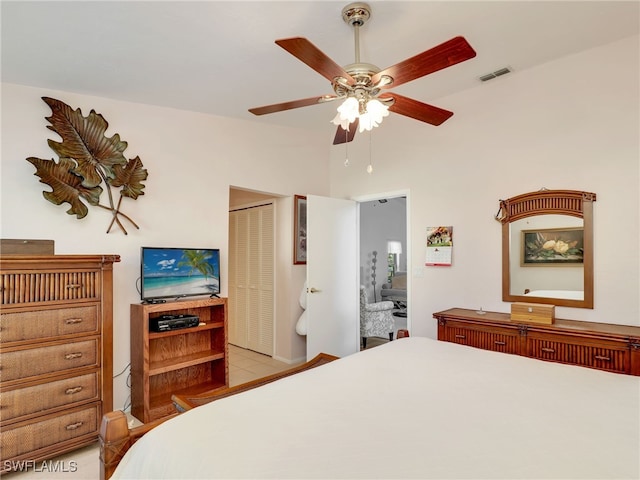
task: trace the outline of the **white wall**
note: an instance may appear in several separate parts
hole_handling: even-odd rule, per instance
[[[360,135],[349,146],[350,167],[344,168],[344,146],[329,147],[330,139],[315,133],[150,106],[7,84],[2,85],[2,157],[0,161],[0,237],[55,239],[57,253],[117,253],[123,261],[115,265],[114,372],[124,369],[129,361],[129,304],[138,302],[139,246],[211,246],[227,250],[229,185],[291,197],[294,193],[325,195],[348,198],[393,191],[409,191],[409,242],[411,250],[409,311],[412,318],[412,335],[437,335],[432,313],[455,306],[508,312],[510,305],[501,301],[500,224],[493,219],[499,200],[544,187],[592,191],[598,195],[594,208],[595,242],[595,309],[556,308],[558,317],[640,325],[638,248],[640,207],[639,202],[639,42],[637,36],[522,72],[513,73],[453,96],[435,101],[428,98],[427,79],[415,80],[426,85],[423,100],[454,111],[455,116],[438,128],[392,114],[374,134],[371,155],[375,173],[364,172],[370,156],[366,135]],[[137,221],[141,229],[105,234],[110,215],[92,207],[83,221],[66,214],[66,206],[55,206],[42,198],[41,192],[49,188],[40,183],[26,157],[54,158],[46,140],[57,136],[45,127],[50,110],[40,96],[56,97],[87,115],[93,108],[111,123],[107,135],[118,133],[128,144],[127,159],[139,155],[149,173],[144,196],[135,201],[125,201],[123,211]],[[431,225],[454,225],[453,267],[424,267],[425,228]],[[295,288],[282,310],[295,317],[301,311],[296,305],[305,266],[280,265],[278,275],[292,277],[287,288]],[[124,376],[115,381],[115,407],[123,406],[128,394]],[[223,253],[223,295],[226,291],[227,262]],[[283,202],[276,211],[285,216],[291,206]]]
[[[0,186],[1,238],[55,239],[56,253],[112,253],[121,255],[121,262],[114,266],[114,373],[122,371],[129,362],[129,305],[141,301],[135,285],[139,276],[139,254],[141,246],[215,247],[221,249],[222,294],[226,295],[229,193],[229,185],[288,196],[298,193],[328,194],[328,142],[326,136],[295,129],[269,127],[261,124],[220,118],[196,113],[116,101],[72,93],[2,84],[2,155],[0,163]],[[42,198],[42,191],[51,189],[34,176],[35,168],[24,159],[33,156],[46,159],[57,158],[46,139],[60,140],[55,133],[46,128],[51,109],[41,100],[42,96],[54,97],[81,111],[86,117],[93,108],[109,122],[108,136],[118,133],[128,146],[124,153],[127,158],[139,156],[149,173],[144,194],[137,200],[124,199],[122,210],[139,224],[140,230],[128,228],[128,236],[117,230],[105,234],[110,219],[110,213],[90,206],[88,215],[82,220],[66,214],[67,204],[56,206]],[[124,375],[114,381],[114,407],[124,408],[128,393]],[[293,266],[290,260],[283,275],[288,279],[294,271],[304,271],[304,267]],[[296,319],[284,318],[292,329]],[[299,296],[296,284],[294,298]]]
[[[278,230],[276,234],[276,276],[278,280],[276,292],[276,310],[277,314],[275,338],[277,346],[274,356],[275,359],[291,363],[306,361],[306,336],[302,336],[296,333],[296,325],[300,316],[304,311],[300,305],[300,297],[306,278],[306,265],[293,265],[293,234],[294,206],[293,197],[289,197],[278,199],[275,205],[276,209],[275,213]]]
[[[371,155],[374,167],[372,176],[364,172],[370,156],[366,134],[359,135],[349,147],[350,167],[344,168],[344,146],[331,148],[331,195],[346,198],[404,189],[410,190],[410,239],[412,258],[409,306],[413,335],[436,337],[436,325],[431,313],[455,307],[509,312],[510,304],[501,301],[501,226],[494,218],[500,200],[542,188],[595,191],[598,200],[594,203],[595,283],[595,309],[556,308],[557,317],[636,325],[640,325],[639,292],[639,142],[639,37],[635,36],[528,70],[506,75],[451,97],[429,100],[428,78],[414,80],[424,86],[424,95],[418,99],[453,111],[455,116],[437,128],[392,113],[373,134]],[[424,267],[426,226],[451,224],[454,228],[453,267]]]

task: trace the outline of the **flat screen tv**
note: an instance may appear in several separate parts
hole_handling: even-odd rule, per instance
[[[141,247],[141,287],[140,292],[142,301],[152,303],[168,299],[176,299],[184,297],[209,295],[216,296],[220,293],[220,253],[218,249],[164,248],[154,247]]]

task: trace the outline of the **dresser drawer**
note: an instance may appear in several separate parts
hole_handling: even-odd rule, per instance
[[[38,414],[42,414],[55,409],[72,407],[80,403],[85,403],[91,401],[96,401],[100,400],[99,377],[98,371],[87,374],[32,386],[5,391],[0,393],[0,421],[4,424]]]
[[[447,320],[446,325],[439,327],[437,339],[484,349],[506,353],[515,354],[519,353],[520,337],[517,328],[498,328],[490,326],[482,326],[454,320]]]
[[[79,440],[83,437],[97,436],[101,411],[99,404],[95,404],[37,422],[17,424],[8,428],[3,428],[0,434],[0,442],[2,454],[4,459],[20,456],[27,459],[26,455],[33,452],[33,458],[38,457],[38,451],[57,444]]]
[[[620,373],[628,373],[628,349],[620,342],[575,342],[570,337],[559,335],[538,336],[531,333],[527,339],[527,348],[528,356],[539,359],[559,362]]]
[[[83,367],[98,367],[100,364],[99,337],[86,340],[55,344],[34,348],[15,349],[11,351],[3,349],[0,359],[0,372],[3,384],[16,380],[25,381],[41,375],[50,375]]]
[[[92,305],[66,308],[46,309],[35,311],[4,313],[0,314],[0,343],[4,344],[13,342],[42,340],[64,335],[83,334],[99,334],[99,305]]]
[[[0,272],[0,299],[2,305],[34,304],[45,302],[53,302],[83,300],[99,300],[101,289],[101,272],[94,270],[44,270],[34,271],[30,270],[22,271],[17,270]]]

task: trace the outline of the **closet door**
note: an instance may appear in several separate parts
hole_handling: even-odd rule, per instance
[[[229,291],[228,306],[228,342],[242,348],[248,348],[247,337],[247,266],[246,268],[248,219],[247,210],[229,212],[229,268],[228,287]]]
[[[249,216],[248,227],[248,262],[247,266],[248,292],[248,349],[273,356],[273,344],[274,278],[274,239],[273,204],[250,209],[247,211]]]
[[[274,211],[273,204],[230,212],[229,227],[229,343],[273,356],[274,304]]]

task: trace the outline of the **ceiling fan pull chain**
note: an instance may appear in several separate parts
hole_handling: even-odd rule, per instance
[[[367,167],[367,172],[368,174],[372,174],[373,170],[372,161],[372,130],[370,130],[369,133],[369,164]]]
[[[344,166],[347,167],[349,166],[348,151],[348,143],[349,145],[348,138],[348,127],[349,129],[348,125],[346,129],[344,129],[345,133],[345,159]]]

